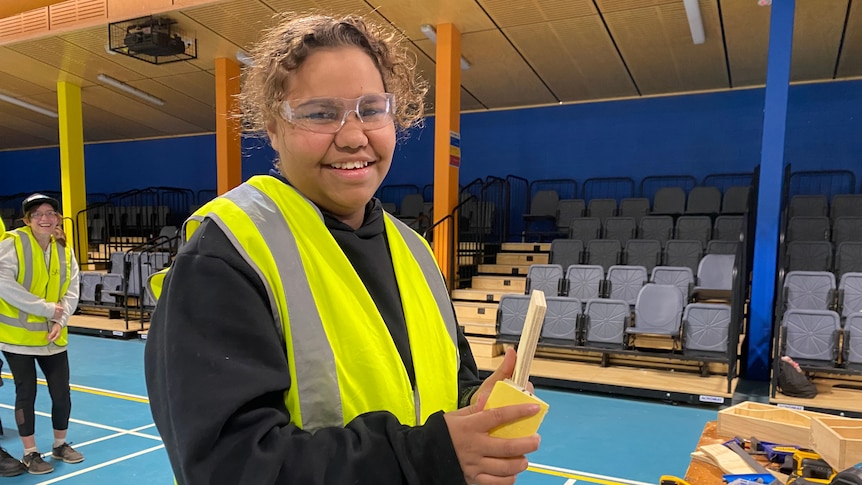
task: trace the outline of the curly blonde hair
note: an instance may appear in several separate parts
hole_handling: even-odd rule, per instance
[[[321,15],[296,16],[285,13],[277,26],[264,32],[263,37],[250,52],[254,64],[246,69],[246,77],[240,96],[244,127],[253,131],[262,132],[280,116],[279,109],[292,75],[315,49],[349,46],[360,48],[371,57],[380,72],[386,92],[394,94],[396,110],[393,117],[397,129],[402,132],[419,123],[424,112],[424,97],[427,91],[427,84],[415,73],[416,59],[402,44],[402,36],[354,15],[338,18]]]

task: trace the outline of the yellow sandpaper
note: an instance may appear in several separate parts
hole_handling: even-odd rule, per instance
[[[531,298],[526,317],[524,328],[521,335],[513,378],[497,382],[493,389],[484,408],[489,409],[518,404],[538,404],[541,408],[537,414],[491,430],[490,435],[495,437],[508,438],[526,437],[535,434],[548,410],[549,405],[525,389],[529,378],[529,371],[534,355],[547,307],[543,291],[534,290],[531,294]]]

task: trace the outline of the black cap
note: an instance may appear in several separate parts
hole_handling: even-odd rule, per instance
[[[22,210],[24,214],[28,213],[33,208],[45,203],[51,205],[54,210],[58,212],[60,211],[60,203],[55,199],[46,195],[38,193],[36,193],[27,197],[22,203]]]

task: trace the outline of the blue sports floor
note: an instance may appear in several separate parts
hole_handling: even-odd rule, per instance
[[[576,483],[624,484],[657,483],[660,475],[667,474],[683,477],[705,422],[716,419],[716,411],[712,409],[670,405],[556,390],[538,389],[538,395],[551,405],[541,429],[542,446],[529,458],[533,466],[517,480],[518,485],[570,485]],[[143,370],[143,352],[146,341],[109,339],[71,334],[69,346],[73,405],[68,440],[85,455],[85,462],[73,465],[54,462],[54,473],[39,476],[26,474],[0,481],[11,484],[116,484],[131,485],[172,484],[173,480],[165,450],[154,426],[147,402]],[[0,413],[5,433],[0,439],[0,445],[18,458],[23,451],[14,420],[14,385],[9,374],[3,373],[4,386],[0,390]],[[40,451],[50,453],[52,441],[49,398],[45,385],[38,388],[36,436]]]

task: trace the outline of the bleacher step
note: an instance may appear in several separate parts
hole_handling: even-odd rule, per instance
[[[497,291],[509,293],[524,293],[526,288],[526,276],[503,276],[479,275],[472,278],[472,288],[476,289]]]
[[[498,303],[492,302],[471,302],[455,301],[453,304],[456,316],[459,322],[466,321],[481,323],[495,323],[497,311]]]
[[[508,242],[506,243],[502,243],[502,251],[523,252],[546,252],[550,251],[550,243],[539,243],[517,242]]]
[[[487,323],[464,321],[459,320],[458,324],[463,327],[465,335],[496,336],[497,332],[496,323]]]
[[[529,265],[520,265],[488,264],[480,264],[478,267],[478,272],[482,274],[514,275],[526,275],[529,269]]]
[[[514,292],[491,291],[472,288],[467,288],[465,289],[457,289],[452,291],[452,300],[476,301],[481,302],[499,302],[501,295]]]
[[[545,253],[507,253],[503,252],[496,255],[496,263],[499,264],[520,265],[543,264],[547,264],[549,261],[549,254]]]

